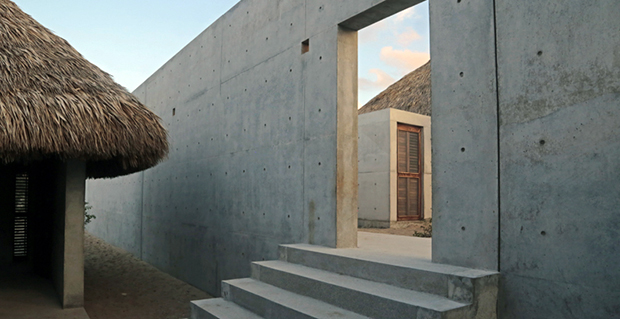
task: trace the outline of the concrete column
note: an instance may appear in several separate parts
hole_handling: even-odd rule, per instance
[[[473,268],[498,270],[499,236],[498,135],[497,95],[495,56],[495,34],[493,0],[477,0],[473,1],[430,1],[432,89],[433,215],[433,261]]]
[[[358,124],[357,101],[357,81],[358,77],[357,70],[357,45],[357,32],[339,26],[338,35],[338,73],[337,124],[337,187],[336,191],[337,213],[336,219],[337,227],[336,247],[341,248],[357,247],[358,191]]]
[[[62,303],[63,308],[74,308],[83,307],[84,301],[84,228],[83,224],[84,216],[85,170],[85,162],[69,160],[58,164],[56,199],[56,207],[54,219],[53,252],[52,262],[53,272],[53,281]]]

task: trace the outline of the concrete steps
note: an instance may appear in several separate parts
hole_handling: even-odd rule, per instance
[[[405,318],[424,319],[461,319],[465,318],[488,319],[496,318],[496,306],[498,283],[498,273],[437,264],[410,257],[391,255],[357,249],[336,249],[307,245],[282,245],[280,249],[280,260],[251,263],[253,277],[222,282],[222,300],[192,302],[192,319],[217,318],[370,318],[395,319]]]

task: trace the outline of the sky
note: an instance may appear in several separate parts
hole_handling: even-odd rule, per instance
[[[24,11],[29,14],[46,27],[65,39],[87,59],[114,77],[115,81],[132,91],[206,28],[236,4],[238,0],[185,0],[181,1],[163,0],[106,0],[102,1],[88,0],[13,0]],[[430,58],[429,45],[428,0],[420,4],[364,29],[359,32],[359,107],[400,78],[423,64]]]

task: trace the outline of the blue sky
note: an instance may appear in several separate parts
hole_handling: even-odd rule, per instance
[[[161,0],[106,0],[102,1],[68,0],[14,0],[20,8],[70,43],[87,59],[112,75],[117,82],[132,91],[215,20],[236,4],[238,0],[185,0],[181,1]],[[428,1],[360,31],[359,41],[360,106],[389,85],[428,60],[429,56],[428,15]]]

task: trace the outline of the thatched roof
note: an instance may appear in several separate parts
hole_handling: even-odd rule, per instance
[[[19,9],[16,4],[8,0],[0,0],[0,164],[23,163],[46,159],[77,159],[87,161],[87,177],[112,177],[131,173],[154,166],[166,156],[168,149],[167,134],[160,122],[160,118],[150,111],[124,88],[113,81],[111,76],[86,60],[65,40],[57,36]]]
[[[431,116],[431,81],[430,77],[431,71],[430,61],[402,78],[375,97],[358,110],[358,114],[362,114],[389,108],[393,108],[407,111],[424,115]]]

